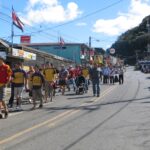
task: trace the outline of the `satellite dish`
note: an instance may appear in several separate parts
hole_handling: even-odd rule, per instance
[[[115,49],[114,48],[110,48],[110,54],[114,54],[115,53]]]

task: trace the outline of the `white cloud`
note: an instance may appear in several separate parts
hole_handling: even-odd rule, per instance
[[[25,22],[28,22],[28,24],[32,24],[49,23],[59,23],[69,21],[75,19],[82,13],[79,9],[78,5],[76,3],[72,2],[70,2],[68,3],[66,8],[65,8],[60,4],[58,0],[28,0],[28,5],[25,10],[26,11],[26,15],[21,16],[24,18]]]
[[[107,20],[101,19],[97,20],[93,27],[93,31],[99,33],[103,33],[109,36],[116,36],[122,33],[127,30],[132,28],[140,24],[142,20],[144,17],[149,15],[150,13],[150,7],[149,0],[131,0],[131,2],[127,13],[118,13],[118,17],[114,19],[111,19]]]

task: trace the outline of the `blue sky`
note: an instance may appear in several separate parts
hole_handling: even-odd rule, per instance
[[[63,37],[65,42],[71,42],[88,43],[90,35],[92,38],[92,47],[102,47],[105,49],[110,47],[112,43],[116,40],[119,35],[127,30],[132,28],[136,26],[141,22],[144,17],[150,14],[150,0],[88,0],[90,1],[82,0],[26,0],[0,0],[0,22],[1,26],[0,31],[0,37],[11,41],[10,37],[11,33],[11,19],[10,17],[12,4],[19,17],[25,24],[23,33],[18,29],[14,26],[14,31],[15,35],[14,40],[16,43],[20,43],[20,37],[16,35],[31,35],[31,40],[33,43],[40,42],[57,42],[59,36]]]

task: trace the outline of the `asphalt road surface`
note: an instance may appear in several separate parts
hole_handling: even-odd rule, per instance
[[[127,71],[125,73],[125,81],[123,85],[116,84],[114,85],[101,85],[101,93],[100,97],[93,97],[92,95],[91,86],[87,94],[79,95],[75,95],[73,91],[67,93],[63,96],[58,92],[53,102],[46,103],[43,109],[37,109],[33,111],[29,111],[32,105],[26,104],[23,105],[24,111],[11,113],[7,119],[0,119],[0,150],[150,150],[150,78],[150,74],[144,74],[138,71],[133,71],[133,68],[128,67]]]

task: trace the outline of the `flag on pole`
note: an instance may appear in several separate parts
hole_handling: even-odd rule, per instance
[[[23,33],[23,31],[24,23],[20,20],[13,8],[12,6],[12,20],[14,25],[21,30],[22,30]]]
[[[59,42],[60,46],[64,46],[65,43],[63,38],[61,37],[60,36],[60,41]]]

